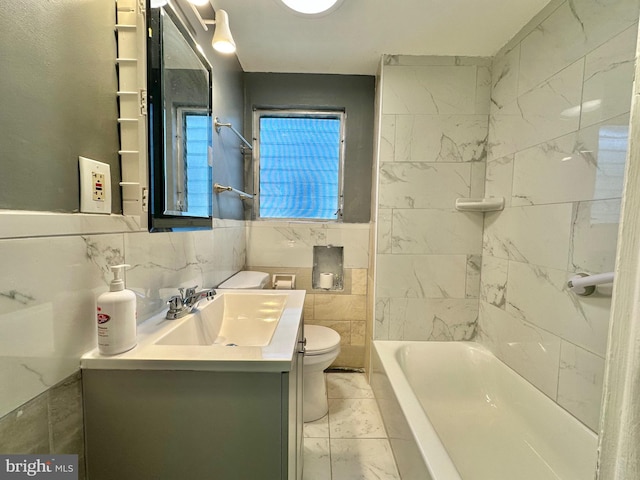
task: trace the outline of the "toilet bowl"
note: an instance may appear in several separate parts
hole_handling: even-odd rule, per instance
[[[340,351],[340,335],[331,328],[314,325],[306,325],[304,330],[306,341],[303,374],[303,422],[310,422],[321,418],[327,414],[328,408],[327,392],[324,372],[337,357]]]

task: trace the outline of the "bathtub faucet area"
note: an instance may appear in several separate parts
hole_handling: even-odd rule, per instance
[[[198,286],[187,288],[179,288],[180,294],[171,297],[168,302],[169,308],[166,317],[168,319],[178,319],[192,312],[197,306],[200,301],[204,299],[210,300],[214,298],[216,291],[212,289],[204,289],[200,291],[196,291]]]

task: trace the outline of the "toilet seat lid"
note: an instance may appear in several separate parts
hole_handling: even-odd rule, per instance
[[[269,281],[269,276],[266,272],[252,271],[240,271],[228,279],[217,287],[221,289],[263,289]]]
[[[305,337],[307,341],[305,349],[305,354],[310,355],[319,355],[335,349],[340,343],[340,335],[334,330],[327,327],[315,325],[305,325],[304,329]]]

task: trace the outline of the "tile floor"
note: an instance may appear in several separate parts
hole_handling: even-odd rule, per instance
[[[329,403],[329,414],[316,421],[304,425],[304,469],[303,480],[400,480],[399,476],[374,395],[364,375],[360,373],[326,373]]]

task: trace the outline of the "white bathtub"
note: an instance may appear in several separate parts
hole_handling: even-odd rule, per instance
[[[371,383],[379,405],[397,463],[403,480],[589,480],[595,477],[597,438],[595,434],[504,364],[479,344],[466,342],[414,342],[374,341]]]

